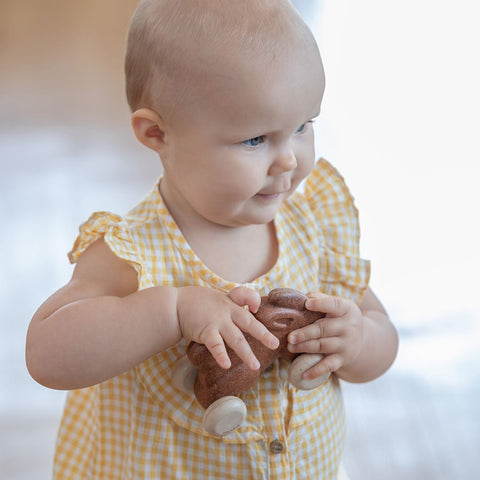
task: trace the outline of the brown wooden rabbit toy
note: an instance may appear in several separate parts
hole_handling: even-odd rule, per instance
[[[287,350],[287,336],[292,331],[312,323],[326,315],[322,313],[305,310],[306,295],[292,289],[283,288],[272,290],[267,296],[261,297],[261,304],[255,316],[260,321],[279,339],[279,347],[272,351],[247,333],[245,337],[261,365],[258,370],[252,370],[247,367],[231,348],[226,348],[232,364],[228,371],[221,368],[204,345],[192,342],[187,347],[187,358],[181,358],[174,369],[173,382],[176,387],[188,392],[193,390],[198,401],[206,410],[204,417],[204,427],[211,435],[222,436],[238,428],[246,417],[246,407],[243,401],[236,396],[255,384],[261,374],[279,357],[291,362],[289,373],[290,383],[298,388],[307,390],[317,387],[327,379],[328,375],[311,380],[301,379],[302,373],[321,360],[323,356],[319,354],[294,354]]]

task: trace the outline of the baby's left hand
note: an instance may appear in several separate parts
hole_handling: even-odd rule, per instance
[[[303,374],[303,378],[312,379],[328,373],[335,372],[353,363],[360,353],[363,345],[363,317],[360,309],[353,301],[320,293],[307,293],[308,299],[305,306],[309,310],[327,313],[325,317],[312,324],[291,332],[288,337],[288,348],[291,353],[319,353],[325,355],[323,359]]]

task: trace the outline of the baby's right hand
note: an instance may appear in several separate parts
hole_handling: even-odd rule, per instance
[[[228,295],[210,288],[193,286],[178,288],[177,311],[179,326],[183,336],[188,341],[194,341],[205,345],[220,366],[225,369],[230,368],[231,363],[226,350],[225,343],[232,348],[242,361],[253,370],[259,369],[260,365],[245,337],[242,332],[246,332],[263,343],[267,347],[273,350],[279,346],[279,340],[260,322],[250,313],[258,310],[260,303],[260,298],[257,292],[246,287],[238,287],[232,290]],[[248,306],[248,310],[243,307]]]

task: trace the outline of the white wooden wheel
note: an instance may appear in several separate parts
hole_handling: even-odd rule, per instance
[[[322,360],[325,355],[319,354],[301,354],[290,364],[289,371],[289,380],[292,385],[298,389],[303,390],[311,390],[318,387],[328,379],[330,375],[329,373],[313,379],[306,379],[302,378],[302,374],[307,370]]]
[[[195,367],[191,364],[187,356],[183,356],[175,362],[173,369],[172,376],[172,382],[175,387],[185,393],[189,393],[193,392],[194,383],[197,375],[197,371]]]
[[[247,413],[247,409],[245,404],[240,398],[233,396],[226,396],[218,399],[209,406],[205,412],[203,420],[203,425],[206,431],[212,435],[219,436],[223,436],[235,430],[242,424],[246,417]]]

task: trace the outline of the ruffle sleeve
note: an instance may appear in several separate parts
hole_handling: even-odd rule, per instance
[[[310,208],[316,218],[316,222],[321,230],[319,234],[323,236],[324,246],[324,252],[320,267],[320,282],[325,293],[344,297],[359,302],[367,289],[370,275],[370,261],[360,258],[359,246],[360,234],[358,212],[353,197],[340,173],[328,162],[324,159],[320,159],[315,166],[305,185],[305,195]]]
[[[74,243],[72,250],[68,253],[68,257],[71,263],[75,263],[83,252],[96,240],[103,237],[105,242],[114,254],[128,263],[136,270],[138,276],[139,282],[145,272],[144,263],[140,255],[135,246],[127,221],[120,216],[109,212],[96,212],[91,215],[89,219],[80,225],[79,230],[79,234]]]

